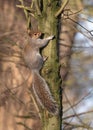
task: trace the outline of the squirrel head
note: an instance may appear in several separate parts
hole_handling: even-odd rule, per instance
[[[31,37],[36,39],[40,37],[41,36],[41,32],[36,32],[32,34]]]
[[[28,35],[32,38],[38,39],[42,34],[40,31],[36,31],[30,30],[28,29],[27,31]]]

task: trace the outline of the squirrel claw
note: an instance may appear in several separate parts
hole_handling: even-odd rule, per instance
[[[49,58],[47,56],[43,56],[44,63],[47,59]]]
[[[53,35],[51,36],[50,36],[46,39],[51,40],[56,36]]]

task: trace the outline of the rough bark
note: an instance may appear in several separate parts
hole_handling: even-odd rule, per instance
[[[49,44],[43,51],[43,55],[47,56],[48,58],[48,59],[45,64],[42,71],[42,74],[48,83],[50,87],[51,91],[53,94],[56,100],[59,105],[59,107],[61,107],[59,96],[60,83],[59,72],[59,67],[58,54],[57,50],[58,52],[58,40],[57,42],[58,34],[58,20],[59,19],[55,18],[55,14],[57,10],[58,6],[57,7],[58,1],[53,1],[55,2],[50,1],[50,4],[48,0],[45,1],[43,1],[43,9],[42,14],[44,14],[42,18],[39,17],[39,27],[44,34],[46,34],[46,36],[50,35],[54,35],[55,37],[55,39],[49,43]],[[51,130],[49,129],[56,130],[60,130],[61,128],[60,129],[61,123],[60,116],[56,117],[57,116],[50,116],[45,114],[45,110],[43,113],[42,111],[43,128],[43,130]]]

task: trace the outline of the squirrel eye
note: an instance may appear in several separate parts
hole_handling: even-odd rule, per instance
[[[37,35],[37,33],[34,33],[34,35]]]

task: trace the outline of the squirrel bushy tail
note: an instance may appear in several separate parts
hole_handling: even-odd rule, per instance
[[[52,96],[48,86],[46,82],[40,75],[37,71],[34,71],[33,74],[33,81],[32,86],[34,94],[36,98],[37,102],[39,102],[40,105],[48,110],[51,114],[56,115],[58,114],[58,106]]]

